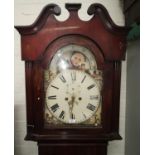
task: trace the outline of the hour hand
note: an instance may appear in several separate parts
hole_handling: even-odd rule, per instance
[[[72,109],[73,108],[75,100],[75,97],[73,95],[71,98]]]

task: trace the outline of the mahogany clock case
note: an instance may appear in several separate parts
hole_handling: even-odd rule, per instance
[[[95,143],[102,142],[106,143],[108,140],[121,139],[119,132],[119,109],[120,91],[121,69],[121,61],[125,59],[126,41],[126,35],[129,29],[127,28],[118,26],[114,24],[107,11],[101,4],[92,4],[88,9],[88,14],[93,16],[91,20],[85,21],[80,20],[77,13],[81,6],[81,4],[66,4],[66,9],[70,12],[70,17],[65,21],[61,22],[56,19],[55,16],[61,14],[61,9],[56,4],[50,4],[45,7],[34,24],[29,26],[15,26],[15,27],[21,35],[21,46],[22,58],[25,62],[26,90],[27,133],[25,140],[31,140],[41,142],[55,142],[53,143],[62,142],[72,142],[89,143],[90,141]],[[51,126],[47,129],[44,125],[44,100],[45,96],[44,87],[44,71],[47,67],[58,49],[62,48],[63,46],[73,44],[86,47],[92,51],[97,63],[98,68],[103,71],[103,80],[104,86],[102,91],[103,103],[101,117],[102,115],[102,121],[101,126],[95,127],[70,126],[66,127]],[[40,144],[40,152],[41,150],[42,143]]]

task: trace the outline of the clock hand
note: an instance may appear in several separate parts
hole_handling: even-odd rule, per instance
[[[77,106],[78,104],[80,103],[76,101],[75,102]]]
[[[75,101],[76,105],[78,105],[78,107],[80,111],[86,120],[87,116],[86,113],[83,112],[83,107],[82,109],[81,104],[78,103],[80,102]]]
[[[68,102],[70,115],[70,118],[72,118],[73,114],[72,112],[73,110],[75,98],[73,95],[71,98],[71,101]]]

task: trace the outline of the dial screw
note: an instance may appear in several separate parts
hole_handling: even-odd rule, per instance
[[[80,98],[79,96],[79,100],[82,100],[81,96]]]
[[[66,97],[65,100],[68,101],[68,97]]]

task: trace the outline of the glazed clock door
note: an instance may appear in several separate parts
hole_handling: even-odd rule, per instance
[[[47,68],[44,72],[44,76],[45,108],[44,112],[45,122],[45,127],[56,126],[76,127],[95,126],[101,126],[101,118],[102,98],[101,94],[103,83],[102,74],[103,74],[101,70],[98,70],[96,61],[95,57],[90,49],[89,49],[84,46],[79,45],[70,43],[70,44],[64,46],[59,48],[54,55],[49,63]]]

